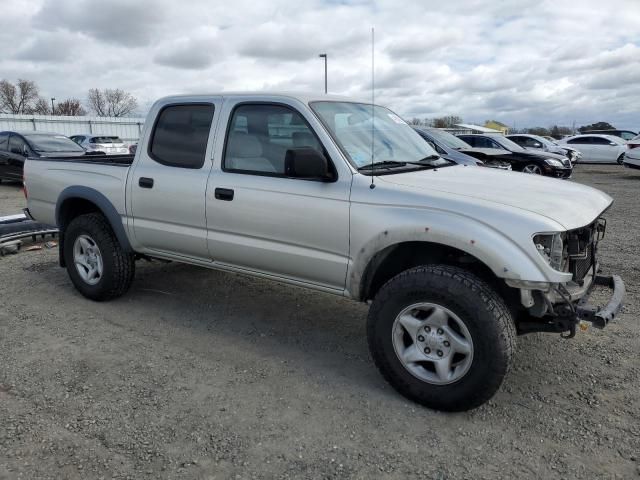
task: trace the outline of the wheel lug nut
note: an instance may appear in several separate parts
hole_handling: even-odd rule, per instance
[[[440,328],[437,329],[437,334],[441,335],[443,334],[443,330]]]
[[[424,336],[420,335],[417,338],[419,342],[423,342],[425,340]]]
[[[425,347],[427,348],[424,348],[424,353],[426,354],[430,354],[431,352],[430,348],[429,347]]]
[[[445,347],[449,347],[450,346],[450,342],[448,341],[444,341],[443,344]]]
[[[424,329],[426,332],[430,332],[430,330],[431,330],[429,326],[425,326]]]
[[[441,357],[443,356],[443,352],[440,350],[438,350],[437,353],[438,356]]]

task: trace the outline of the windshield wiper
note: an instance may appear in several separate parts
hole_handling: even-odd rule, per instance
[[[411,162],[409,163],[416,164],[422,164],[417,162],[423,162],[429,160],[435,160],[440,159],[442,158],[438,155],[437,155],[431,154],[433,155],[429,155],[421,159],[416,162]]]

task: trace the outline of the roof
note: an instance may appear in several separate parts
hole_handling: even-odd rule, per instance
[[[216,92],[200,94],[186,94],[172,95],[161,98],[160,100],[188,98],[226,97],[259,97],[263,98],[267,97],[271,99],[283,98],[294,99],[306,103],[317,101],[345,101],[363,103],[371,103],[365,100],[349,97],[336,95],[310,92],[290,92],[250,91],[248,92]]]
[[[46,131],[28,130],[3,130],[5,131],[0,131],[0,133],[13,133],[25,136],[42,135],[48,135],[65,136],[59,133]]]
[[[484,133],[498,133],[502,134],[502,131],[481,126],[477,125],[469,124],[455,124],[454,126],[471,130],[475,130]]]

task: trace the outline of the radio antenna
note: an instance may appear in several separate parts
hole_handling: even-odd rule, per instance
[[[374,127],[375,119],[375,90],[374,57],[374,43],[375,45],[374,27],[371,28],[371,112],[372,116],[371,123],[371,180],[370,189],[375,189],[374,176],[374,147],[375,125]]]

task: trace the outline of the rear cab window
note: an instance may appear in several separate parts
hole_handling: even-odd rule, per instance
[[[204,165],[208,140],[214,114],[214,104],[196,104],[191,104],[168,105],[162,108],[157,117],[148,147],[148,153],[151,159],[163,165],[182,168],[199,169]]]

